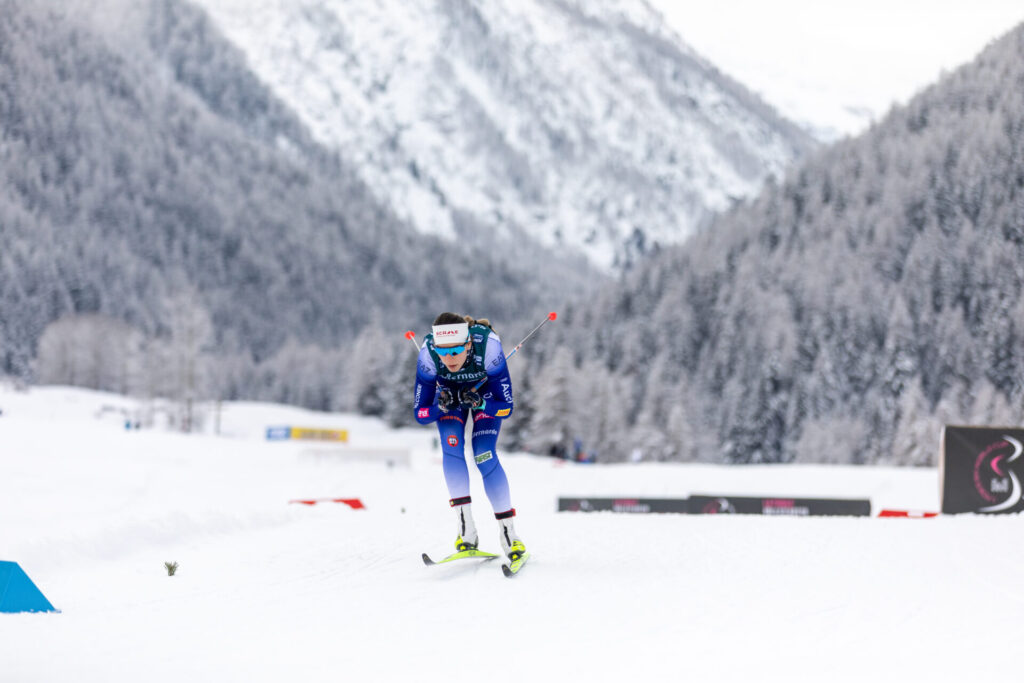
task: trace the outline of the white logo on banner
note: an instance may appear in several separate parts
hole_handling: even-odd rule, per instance
[[[1009,468],[1006,469],[1012,483],[1012,492],[1009,498],[1002,503],[980,509],[979,512],[999,512],[1013,507],[1018,504],[1022,497],[1022,485],[1016,473]],[[1003,434],[1003,438],[1007,440],[1014,448],[1014,453],[1007,459],[1007,463],[1014,462],[1024,451],[1024,445],[1019,441]]]

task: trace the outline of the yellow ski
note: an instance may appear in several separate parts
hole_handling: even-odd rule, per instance
[[[498,555],[474,548],[457,552],[440,560],[434,561],[425,553],[422,554],[422,558],[425,565],[429,566],[465,559],[476,558],[488,560],[498,557]]]
[[[529,558],[530,556],[529,552],[524,552],[506,564],[502,563],[502,569],[504,576],[510,578],[515,576],[520,570]]]

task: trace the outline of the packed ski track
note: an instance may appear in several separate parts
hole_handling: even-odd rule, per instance
[[[873,507],[937,508],[938,483],[936,471],[816,466],[728,467],[678,464],[580,465],[522,454],[502,453],[531,560],[512,580],[503,577],[500,560],[465,560],[426,568],[421,553],[437,558],[452,553],[455,531],[431,428],[389,430],[376,420],[257,404],[225,404],[220,435],[185,435],[158,429],[127,431],[109,407],[134,407],[129,399],[66,388],[0,389],[0,560],[17,562],[61,613],[0,615],[1,682],[62,681],[443,681],[471,674],[487,680],[836,680],[965,680],[1016,672],[1010,653],[1020,639],[1024,593],[1018,589],[1020,517],[963,516],[921,520],[556,512],[558,496],[682,497],[703,493],[872,498]],[[277,423],[350,430],[350,448],[410,448],[410,466],[351,461],[344,455],[293,442],[267,443],[263,430]],[[482,549],[499,552],[497,531],[477,477],[473,482]],[[289,503],[304,498],[358,498],[365,506]],[[168,577],[164,562],[178,562],[178,573]]]

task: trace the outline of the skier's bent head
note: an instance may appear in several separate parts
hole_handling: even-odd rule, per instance
[[[475,321],[471,318],[448,312],[440,314],[434,321],[432,330],[434,341],[434,347],[445,366],[449,372],[456,372],[465,364],[472,346],[472,342],[469,337],[469,325]]]

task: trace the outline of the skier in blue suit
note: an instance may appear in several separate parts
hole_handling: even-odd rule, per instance
[[[450,496],[450,505],[457,511],[458,535],[455,543],[457,550],[477,548],[478,534],[472,517],[469,475],[464,449],[466,420],[473,419],[472,450],[477,467],[482,476],[485,490],[498,523],[501,546],[506,555],[515,560],[525,552],[525,545],[515,532],[513,522],[516,512],[512,506],[507,476],[499,460],[496,445],[502,421],[513,412],[512,386],[500,339],[486,319],[477,320],[452,313],[442,313],[436,319],[420,350],[417,367],[415,393],[415,418],[421,424],[437,423],[443,452],[443,471]]]

